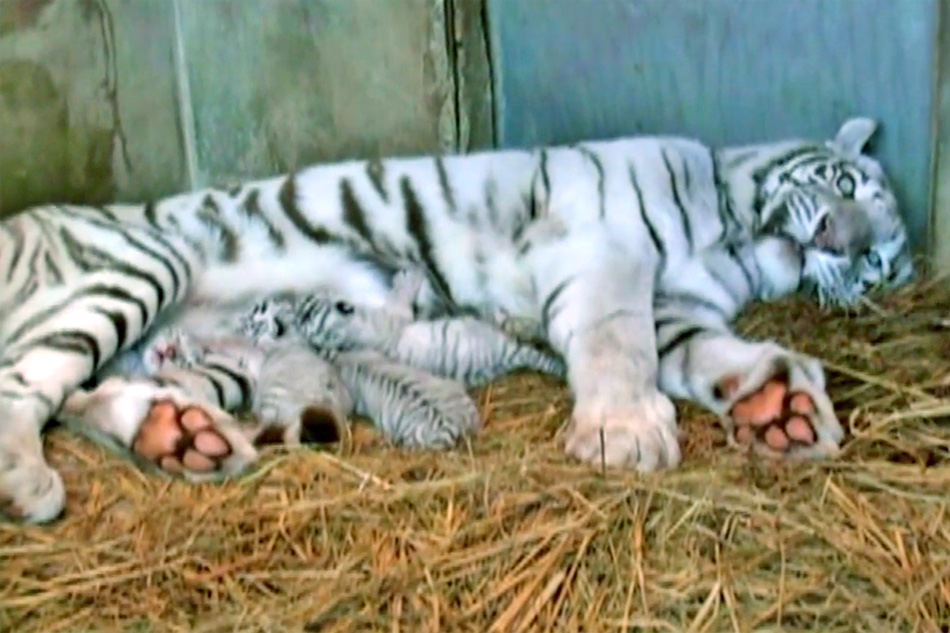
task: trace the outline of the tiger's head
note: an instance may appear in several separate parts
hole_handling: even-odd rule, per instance
[[[765,152],[765,158],[753,167],[752,180],[755,191],[753,205],[758,218],[758,234],[779,236],[792,241],[800,250],[800,288],[823,304],[853,305],[867,292],[877,287],[894,287],[911,279],[914,271],[906,230],[898,209],[897,201],[880,164],[862,152],[877,128],[876,122],[866,118],[853,118],[844,123],[834,138],[823,144],[808,143],[786,144],[776,153]]]

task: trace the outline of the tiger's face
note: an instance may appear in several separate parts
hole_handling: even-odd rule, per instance
[[[771,169],[757,174],[763,233],[791,238],[801,249],[801,289],[823,304],[853,305],[866,293],[877,287],[896,287],[912,278],[914,270],[906,232],[894,194],[879,163],[861,152],[876,129],[876,123],[869,119],[851,119],[843,125],[835,138],[824,145],[801,146],[775,161]]]

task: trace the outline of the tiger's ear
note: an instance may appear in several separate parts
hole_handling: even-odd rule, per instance
[[[865,117],[856,117],[848,120],[842,125],[833,141],[828,142],[830,146],[849,156],[859,156],[877,129],[878,123],[873,119]]]

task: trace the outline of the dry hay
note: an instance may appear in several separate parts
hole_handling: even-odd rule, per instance
[[[678,470],[657,476],[598,471],[563,458],[559,443],[569,405],[562,386],[536,376],[515,376],[478,393],[488,428],[466,448],[446,454],[406,454],[364,441],[339,454],[306,450],[269,453],[255,474],[223,485],[194,486],[140,474],[131,465],[59,430],[50,439],[52,460],[64,473],[69,496],[68,515],[53,527],[34,528],[0,525],[0,631],[37,631],[435,631],[511,632],[530,631],[946,631],[950,620],[950,527],[946,514],[950,488],[950,361],[950,286],[932,283],[908,288],[850,315],[825,312],[806,302],[793,300],[750,310],[739,328],[754,337],[773,336],[827,361],[830,391],[850,435],[840,461],[802,466],[769,463],[728,451],[712,417],[681,405],[685,464]]]

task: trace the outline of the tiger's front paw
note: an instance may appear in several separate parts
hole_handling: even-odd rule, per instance
[[[722,420],[730,445],[749,448],[759,454],[772,457],[824,458],[836,455],[844,436],[844,431],[834,412],[833,406],[825,391],[823,373],[817,360],[797,355],[764,358],[747,375],[736,374],[723,377],[717,386],[718,394],[731,402]]]
[[[598,465],[635,468],[643,473],[677,466],[682,459],[677,434],[675,409],[669,398],[658,392],[625,406],[606,406],[596,403],[578,403],[575,407],[566,443],[566,452],[572,457]]]
[[[28,523],[46,523],[58,517],[64,508],[65,498],[65,491],[62,479],[56,471],[46,464],[41,454],[34,454],[26,451],[20,443],[5,445],[0,441],[0,515],[11,519]]]

